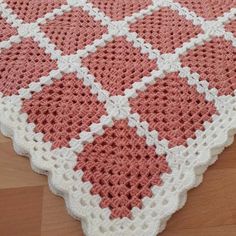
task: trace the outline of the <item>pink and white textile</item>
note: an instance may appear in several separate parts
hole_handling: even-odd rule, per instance
[[[169,217],[184,205],[187,191],[201,183],[203,173],[209,165],[213,164],[220,152],[232,142],[236,127],[236,0],[37,0],[0,0],[0,121],[2,133],[12,138],[16,152],[29,157],[33,169],[37,172],[48,175],[50,187],[54,193],[64,197],[69,213],[81,221],[85,236],[154,236],[163,230]]]

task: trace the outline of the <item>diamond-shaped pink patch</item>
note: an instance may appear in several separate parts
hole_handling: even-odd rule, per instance
[[[57,66],[56,61],[53,61],[48,54],[45,54],[44,50],[38,46],[39,45],[30,38],[28,38],[17,44],[13,44],[9,49],[3,49],[0,54],[0,90],[3,94],[8,96],[14,94],[16,94],[19,89],[27,87],[31,82],[39,80],[39,78],[43,76],[47,76],[51,70],[56,69]]]
[[[163,79],[158,79],[156,83],[143,92],[140,93],[137,98],[131,99],[130,103],[132,108],[132,112],[136,112],[141,116],[141,120],[148,122],[151,130],[157,130],[159,134],[159,138],[168,140],[171,147],[178,145],[186,145],[186,139],[195,137],[195,130],[204,130],[203,123],[206,121],[212,121],[212,114],[216,114],[216,109],[213,103],[206,101],[203,95],[197,92],[195,88],[188,85],[185,78],[180,78],[177,73],[170,73]]]
[[[203,45],[199,46],[194,49],[189,50],[187,54],[181,57],[181,61],[183,66],[189,66],[192,72],[197,72],[200,76],[200,80],[208,80],[210,88],[217,88],[219,92],[219,95],[228,95],[233,94],[233,92],[236,88],[236,81],[235,77],[236,69],[236,48],[232,44],[232,43],[222,38],[215,38],[208,42]]]
[[[53,9],[58,8],[63,4],[66,4],[67,0],[16,0],[5,0],[9,6],[13,9],[14,13],[18,15],[23,20],[28,23],[36,21],[38,18],[42,17],[47,13],[53,11]]]
[[[11,26],[11,25],[6,22],[6,20],[1,17],[0,18],[0,41],[3,41],[8,39],[15,34],[17,34],[17,30]]]
[[[151,187],[155,185],[160,185],[162,181],[160,176],[170,170],[164,156],[156,156],[154,147],[147,146],[143,137],[139,137],[136,133],[135,128],[128,128],[127,121],[123,120],[121,121],[117,121],[112,128],[107,128],[102,136],[97,137],[92,144],[87,144],[82,153],[78,155],[78,163],[75,169],[84,171],[83,181],[88,181],[92,183],[91,194],[99,194],[102,199],[100,205],[103,209],[107,207],[111,210],[111,217],[114,218],[130,217],[132,208],[137,207],[142,208],[142,198],[152,196]]]
[[[66,146],[68,146],[68,142],[73,138],[78,137],[81,131],[88,131],[89,127],[92,123],[98,123],[101,116],[106,114],[103,104],[98,101],[95,96],[91,94],[89,88],[84,86],[82,80],[78,79],[75,74],[66,74],[62,79],[54,81],[52,85],[43,87],[43,90],[37,93],[33,94],[32,98],[24,101],[22,111],[28,113],[28,122],[34,123],[36,125],[35,130],[37,132],[42,132],[44,135],[44,141],[48,141],[52,142],[52,147],[55,148]]]
[[[235,7],[235,0],[191,0],[193,1],[187,0],[174,0],[174,1],[179,3],[184,7],[188,8],[191,11],[193,11],[198,15],[208,20],[213,20],[219,16],[225,14],[223,13],[228,11],[233,7]]]
[[[94,6],[98,8],[102,11],[108,16],[114,20],[122,20],[124,17],[129,16],[136,12],[138,12],[143,9],[147,7],[148,5],[152,4],[152,1],[150,0],[89,0],[90,2],[94,4]]]
[[[178,15],[178,13],[168,8],[162,8],[156,11],[152,14],[145,17],[130,25],[131,31],[135,32],[147,42],[151,44],[154,48],[158,49],[163,53],[173,53],[175,49],[181,46],[185,42],[189,40],[194,37],[202,31],[199,26],[194,26],[191,21],[187,20],[182,16]]]
[[[107,43],[105,47],[100,48],[95,52],[91,54],[82,61],[83,64],[88,67],[90,71],[102,85],[105,89],[109,91],[112,95],[118,95],[123,94],[124,90],[128,88],[135,82],[141,79],[142,77],[150,75],[151,71],[157,68],[155,60],[150,60],[147,55],[141,54],[140,49],[134,47],[131,42],[126,41],[124,37],[117,37],[111,42]]]
[[[41,28],[57,47],[65,54],[71,54],[75,53],[79,49],[81,49],[90,44],[96,39],[100,39],[103,34],[107,32],[107,28],[101,25],[101,22],[95,21],[93,17],[90,16],[84,11],[80,8],[75,8],[69,12],[64,13],[62,16],[57,16],[56,18],[41,26]]]

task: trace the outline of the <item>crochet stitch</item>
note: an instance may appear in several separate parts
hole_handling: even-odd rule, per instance
[[[46,0],[0,0],[0,125],[2,133],[12,138],[16,152],[30,157],[33,170],[49,176],[50,186],[54,192],[64,198],[70,214],[81,221],[85,235],[92,236],[115,235],[134,236],[154,236],[163,230],[169,217],[184,205],[187,191],[200,183],[204,172],[215,160],[224,147],[231,143],[236,129],[236,4],[235,0],[206,1],[164,0],[62,0],[58,1]]]

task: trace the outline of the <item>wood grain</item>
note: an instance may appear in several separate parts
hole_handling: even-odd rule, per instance
[[[34,173],[31,169],[28,159],[17,155],[13,150],[11,140],[0,135],[0,236],[83,236],[80,223],[67,214],[63,199],[54,195],[48,190],[47,177]],[[167,224],[167,229],[159,236],[236,236],[236,230],[236,142],[221,154],[219,159],[214,165],[209,168],[204,177],[203,183],[197,188],[190,191],[188,195],[188,200],[184,208],[174,214]]]

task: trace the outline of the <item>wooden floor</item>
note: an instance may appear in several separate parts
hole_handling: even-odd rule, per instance
[[[49,191],[46,177],[35,173],[31,170],[28,159],[15,154],[10,140],[0,135],[0,236],[83,236],[80,223],[67,214],[63,199],[54,195]],[[160,236],[236,236],[236,141],[232,146],[226,149],[214,166],[210,167],[205,175],[203,183],[197,188],[190,191],[188,195],[188,201],[184,208],[175,214],[168,223],[166,230]]]

